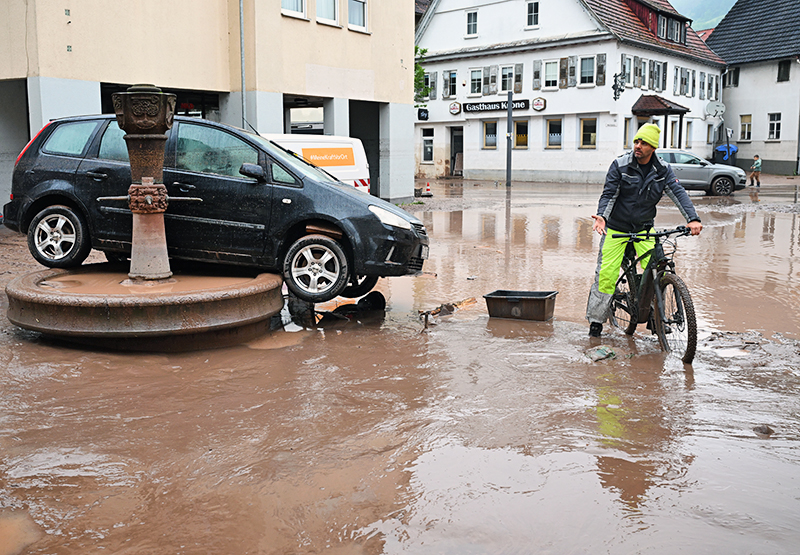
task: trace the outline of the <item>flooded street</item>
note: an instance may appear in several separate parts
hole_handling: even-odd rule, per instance
[[[600,343],[589,341],[584,313],[600,241],[591,224],[601,186],[515,183],[509,196],[502,184],[450,181],[432,183],[434,199],[404,207],[425,222],[431,237],[430,257],[420,277],[381,279],[377,287],[387,298],[387,310],[303,328],[284,318],[285,327],[241,346],[182,353],[129,353],[95,350],[54,342],[12,326],[4,316],[9,303],[2,295],[0,331],[0,554],[340,554],[634,553],[793,554],[800,544],[800,222],[794,181],[783,177],[782,183],[724,198],[692,196],[705,227],[700,237],[678,238],[677,269],[693,296],[701,339],[693,366],[664,354],[643,324],[632,338],[607,326]],[[489,318],[483,296],[496,290],[558,291],[552,322],[530,322]],[[40,269],[29,254],[23,237],[1,228],[0,284],[4,286],[16,275]],[[431,318],[426,330],[418,312],[474,297],[478,302]],[[658,228],[682,224],[677,209],[667,202],[659,206]],[[614,351],[615,358],[591,360],[599,343]]]

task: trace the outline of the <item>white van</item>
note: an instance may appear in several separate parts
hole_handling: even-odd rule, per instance
[[[311,163],[323,169],[345,183],[351,184],[358,190],[370,193],[370,184],[369,167],[364,149],[360,140],[356,138],[341,136],[297,134],[261,134],[263,138],[274,142]]]

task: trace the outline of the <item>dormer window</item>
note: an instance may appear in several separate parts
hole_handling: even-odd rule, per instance
[[[662,15],[658,15],[657,36],[662,39],[665,39],[667,35],[667,18]]]

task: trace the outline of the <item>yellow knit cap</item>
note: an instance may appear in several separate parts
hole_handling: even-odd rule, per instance
[[[635,135],[634,140],[640,139],[647,143],[653,147],[658,149],[661,129],[659,127],[649,123],[642,126]]]

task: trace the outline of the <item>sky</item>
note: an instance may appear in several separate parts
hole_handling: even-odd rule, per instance
[[[677,11],[693,20],[692,28],[696,30],[706,29],[715,26],[724,16],[737,0],[670,0],[672,5]]]

